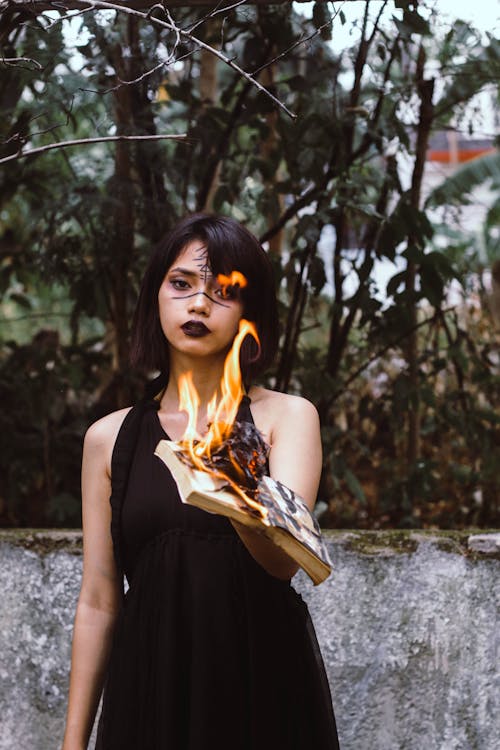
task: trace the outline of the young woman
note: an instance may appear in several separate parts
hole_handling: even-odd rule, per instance
[[[156,384],[156,398],[145,399],[134,410],[122,409],[91,425],[84,440],[82,478],[84,562],[82,584],[75,617],[69,699],[63,750],[85,750],[104,685],[96,749],[110,750],[337,750],[338,742],[328,683],[307,606],[289,583],[298,566],[262,536],[223,517],[181,504],[172,476],[153,450],[162,438],[179,439],[184,433],[188,415],[179,409],[178,380],[189,370],[200,398],[197,429],[201,435],[207,432],[207,403],[219,386],[225,360],[242,316],[256,324],[261,346],[248,335],[241,349],[240,362],[247,393],[240,405],[237,420],[254,422],[269,446],[269,474],[300,494],[313,509],[322,466],[319,425],[316,409],[305,399],[268,390],[252,382],[271,363],[278,343],[278,319],[272,270],[267,256],[253,235],[232,219],[201,214],[186,217],[160,242],[146,271],[132,328],[132,358],[136,367],[162,373]],[[238,270],[247,280],[246,286],[222,287],[217,277]],[[130,588],[123,597],[123,572]]]

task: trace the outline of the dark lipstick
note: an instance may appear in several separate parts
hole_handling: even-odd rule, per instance
[[[192,337],[202,337],[210,333],[210,329],[206,325],[200,321],[190,321],[180,326],[185,334]]]

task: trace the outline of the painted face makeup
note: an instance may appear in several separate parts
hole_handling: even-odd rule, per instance
[[[246,285],[246,280],[239,272],[234,271],[226,276],[220,274],[216,276],[211,268],[206,247],[201,241],[192,241],[181,251],[173,265],[167,272],[158,294],[160,322],[172,355],[176,352],[195,356],[225,356],[235,337],[243,311],[243,303],[239,289]]]
[[[223,274],[219,274],[216,278],[217,283],[221,285],[216,291],[221,293],[222,298],[232,299],[235,289],[246,285],[246,280],[244,276],[238,272],[232,272],[229,277]],[[193,260],[199,272],[199,276],[205,285],[213,280],[213,274],[206,249],[203,246],[194,250],[193,255]],[[206,297],[212,302],[223,307],[229,307],[229,304],[225,303],[211,294],[203,290],[192,292],[186,289],[186,293],[173,296],[172,299],[186,299],[201,295]]]
[[[205,247],[203,246],[193,252],[193,259],[198,268],[200,272],[200,275],[206,285],[208,279],[213,277],[213,273],[209,263],[208,253]]]

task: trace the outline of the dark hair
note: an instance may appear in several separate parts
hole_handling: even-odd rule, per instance
[[[160,324],[158,301],[159,290],[168,270],[188,243],[194,240],[201,240],[206,246],[212,272],[216,275],[220,273],[227,274],[234,270],[239,271],[246,277],[248,284],[240,291],[243,304],[243,317],[255,323],[260,340],[260,350],[251,336],[246,337],[240,350],[240,363],[244,382],[248,384],[253,378],[266,370],[273,361],[278,346],[279,330],[277,303],[272,266],[266,253],[253,234],[232,218],[202,213],[197,213],[186,217],[161,239],[154,250],[145,273],[132,323],[131,342],[131,361],[133,366],[146,371],[160,370],[163,376],[168,377],[169,367],[168,346]]]

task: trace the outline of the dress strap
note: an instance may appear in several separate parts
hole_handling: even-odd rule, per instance
[[[123,504],[127,488],[127,484],[144,414],[151,408],[158,408],[154,400],[145,398],[132,407],[123,420],[114,445],[111,462],[111,495],[110,499],[111,511],[111,533],[115,562],[119,574],[123,580],[123,566],[121,550],[121,517]]]
[[[251,400],[248,395],[244,394],[241,400],[236,417],[236,420],[242,422],[246,422],[254,424],[253,417],[250,408]]]

